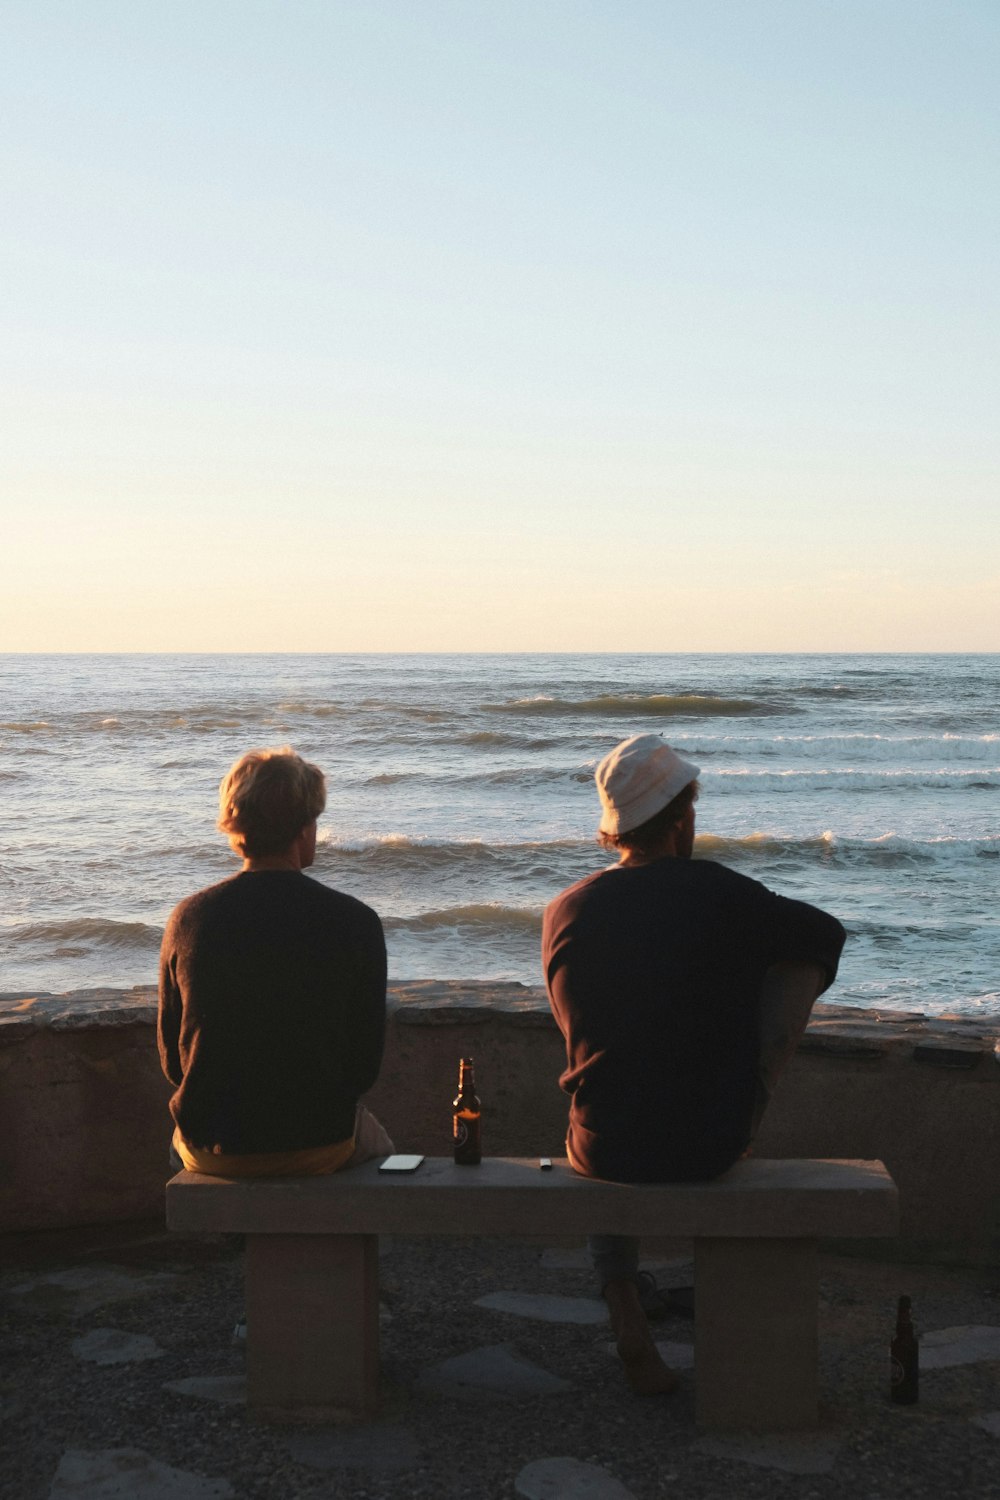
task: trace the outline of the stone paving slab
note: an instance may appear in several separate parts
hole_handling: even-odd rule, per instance
[[[414,1432],[400,1424],[377,1422],[357,1429],[333,1429],[296,1434],[288,1439],[286,1446],[290,1457],[296,1462],[321,1470],[356,1469],[373,1475],[411,1471],[419,1461],[419,1448]]]
[[[224,1376],[190,1377],[164,1383],[164,1389],[196,1398],[231,1406],[246,1404],[246,1379],[244,1375]]]
[[[123,1448],[92,1451],[70,1449],[64,1453],[49,1492],[49,1500],[228,1500],[236,1492],[227,1480],[214,1480],[162,1464],[138,1449]]]
[[[137,1272],[110,1265],[92,1265],[52,1271],[30,1278],[4,1278],[0,1285],[0,1295],[24,1309],[67,1317],[80,1317],[110,1303],[162,1292],[179,1283],[181,1276],[167,1272]]]
[[[150,1336],[106,1328],[93,1329],[75,1340],[71,1346],[72,1353],[80,1360],[104,1366],[138,1362],[161,1357],[165,1352]]]
[[[697,1451],[716,1458],[799,1475],[819,1475],[829,1473],[843,1445],[843,1438],[836,1434],[746,1434],[706,1435],[697,1439],[693,1445]]]
[[[604,1468],[569,1457],[558,1457],[537,1460],[525,1466],[517,1475],[515,1481],[515,1494],[525,1500],[635,1500],[634,1494]]]
[[[922,1371],[945,1368],[985,1361],[1000,1360],[1000,1327],[987,1325],[965,1325],[929,1331],[920,1337],[919,1362]]]
[[[549,1323],[589,1325],[608,1322],[607,1305],[601,1300],[570,1297],[553,1294],[500,1291],[476,1299],[475,1306]]]
[[[499,1396],[508,1398],[529,1397],[560,1393],[571,1389],[570,1383],[551,1374],[520,1355],[511,1343],[502,1343],[497,1345],[480,1347],[427,1368],[420,1375],[417,1385],[426,1390],[475,1399]]]

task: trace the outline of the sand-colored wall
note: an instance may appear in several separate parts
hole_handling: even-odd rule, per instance
[[[994,1056],[997,1023],[957,1020],[928,1022],[917,1015],[820,1006],[769,1111],[756,1150],[760,1156],[881,1157],[901,1188],[903,1239],[912,1251],[947,1248],[957,1255],[979,1258],[1000,1251],[1000,1072]],[[167,1085],[160,1074],[155,1046],[155,1003],[151,991],[137,990],[0,998],[0,1230],[27,1230],[162,1214],[168,1134]],[[513,985],[427,982],[394,989],[383,1072],[368,1101],[401,1148],[442,1155],[450,1149],[450,1108],[460,1055],[474,1055],[484,1108],[484,1150],[500,1155],[562,1155],[566,1102],[555,1082],[563,1062],[561,1044],[540,991]]]

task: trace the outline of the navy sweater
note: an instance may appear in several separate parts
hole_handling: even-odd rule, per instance
[[[618,866],[589,876],[562,893],[546,909],[543,930],[543,960],[551,1007],[566,1041],[567,1065],[559,1084],[571,1097],[569,1146],[578,1164],[587,1174],[623,1181],[699,1180],[719,1175],[746,1149],[756,1092],[761,984],[773,962],[799,960],[822,966],[828,987],[835,975],[846,932],[836,919],[807,904],[775,895],[762,885],[716,863],[668,856],[637,867]]]
[[[386,963],[384,939],[378,915],[364,904],[294,871],[243,872],[182,901],[168,921],[161,950],[158,1042],[163,1070],[175,1089],[169,1108],[184,1137],[194,1145],[240,1154],[303,1149],[341,1141],[352,1135],[358,1098],[376,1082],[384,1042]]]

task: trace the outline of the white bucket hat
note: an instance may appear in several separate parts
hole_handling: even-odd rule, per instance
[[[640,734],[623,741],[601,760],[595,772],[595,779],[603,810],[599,828],[600,832],[615,835],[638,827],[664,808],[684,787],[697,778],[700,768],[680,757],[658,734]]]

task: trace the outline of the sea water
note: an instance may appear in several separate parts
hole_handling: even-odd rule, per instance
[[[832,1001],[867,1006],[967,1013],[1000,1012],[1000,657],[993,655],[408,655],[0,656],[0,992],[153,983],[163,921],[179,898],[236,870],[237,863],[214,826],[218,780],[237,755],[254,746],[290,744],[325,770],[329,793],[313,875],[372,904],[384,919],[393,979],[476,978],[541,983],[538,953],[542,908],[562,888],[610,860],[596,844],[595,762],[621,738],[654,730],[702,768],[695,857],[719,860],[783,893],[821,905],[844,921],[850,935]]]

